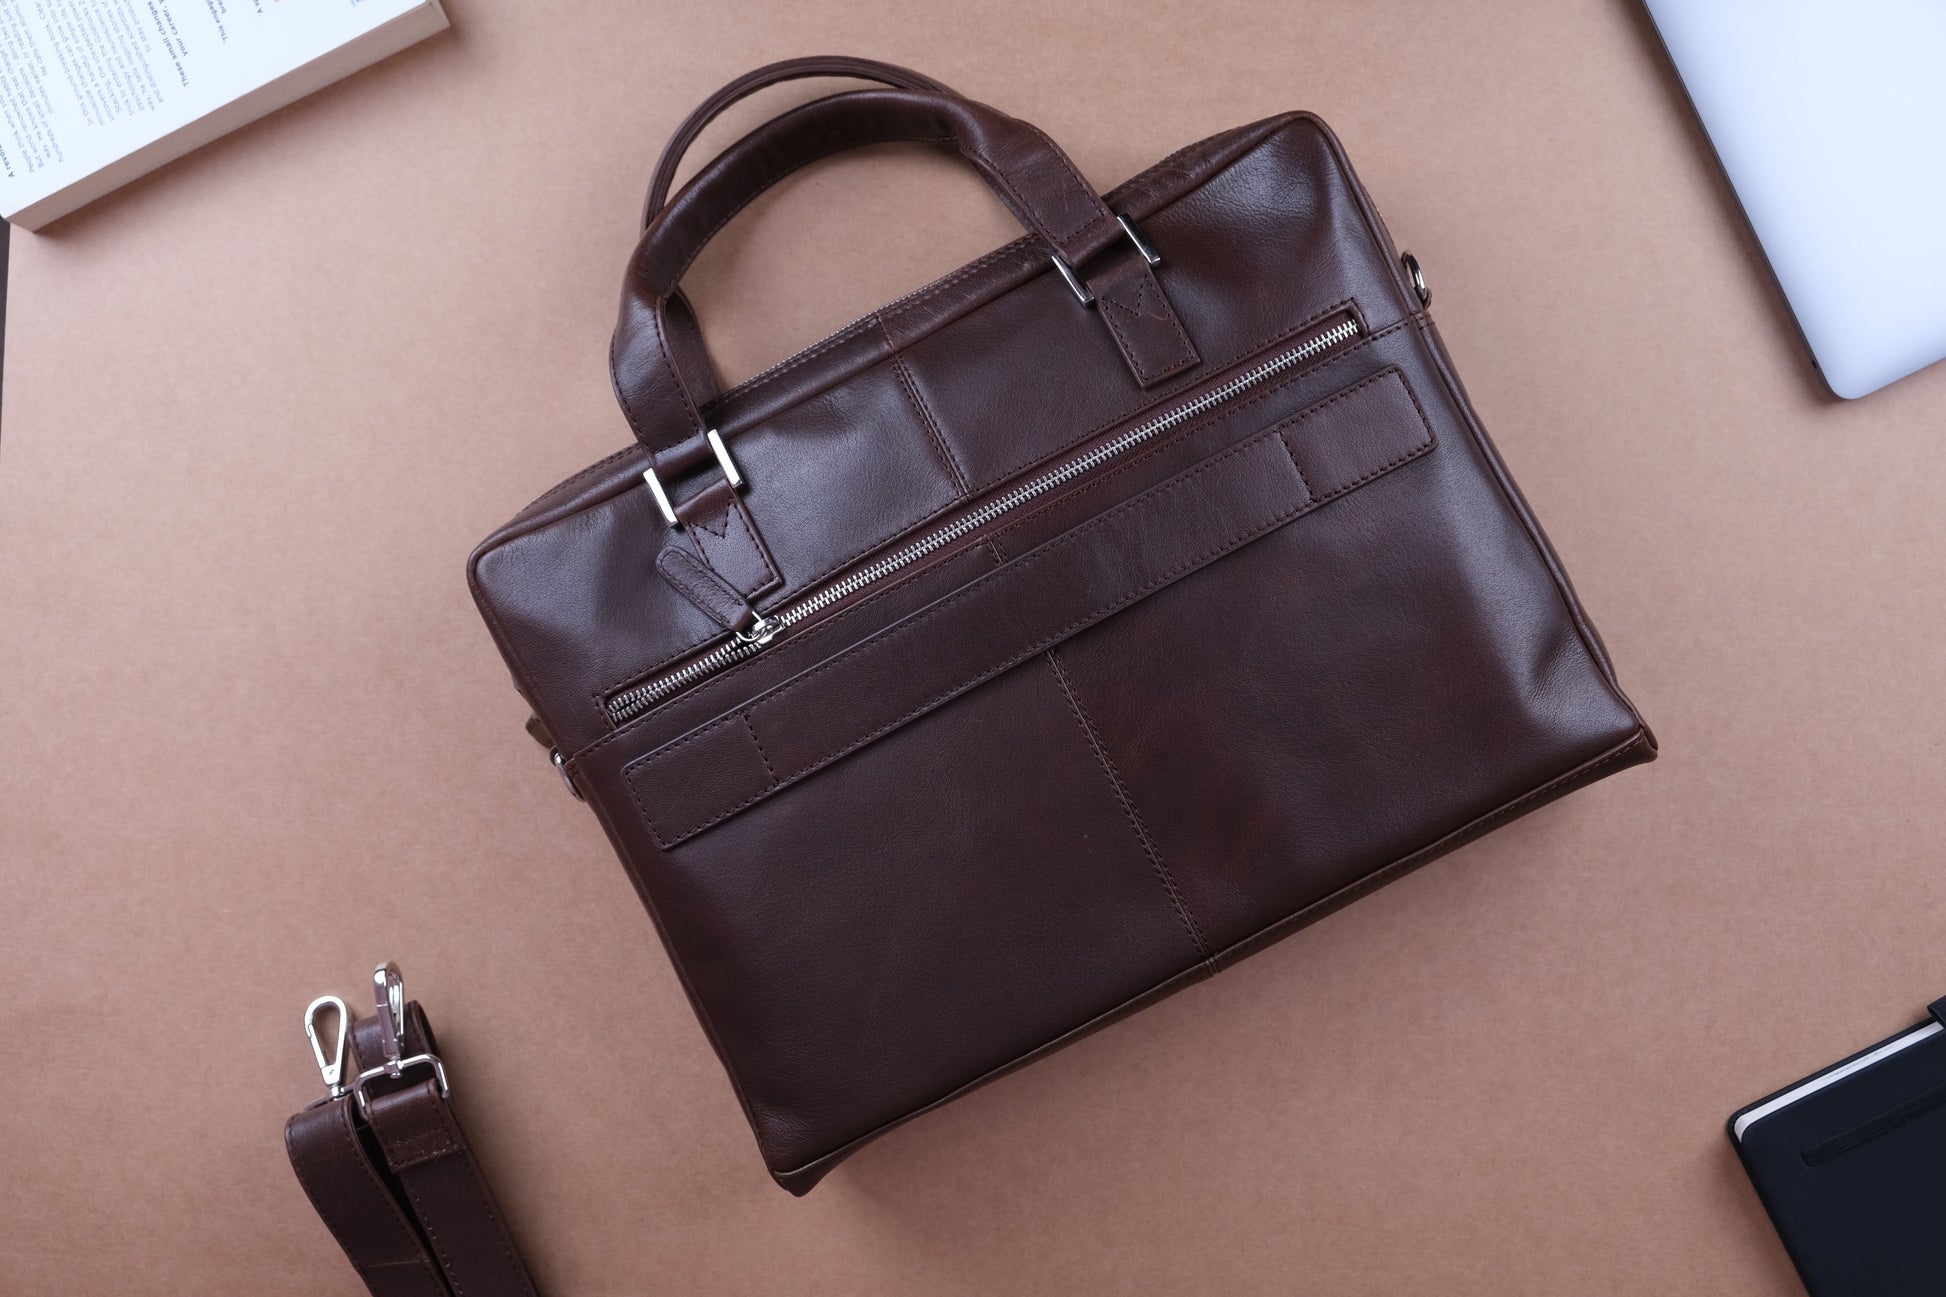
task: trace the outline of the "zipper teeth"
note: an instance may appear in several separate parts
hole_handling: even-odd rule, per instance
[[[1329,328],[1235,376],[1195,398],[1147,420],[1072,459],[1017,486],[956,519],[773,612],[764,618],[780,632],[976,531],[1000,517],[1126,453],[1134,447],[1199,416],[1276,375],[1357,336],[1360,326],[1349,316]],[[694,682],[760,652],[771,636],[759,641],[728,640],[684,666],[616,695],[607,705],[612,722],[620,725]]]

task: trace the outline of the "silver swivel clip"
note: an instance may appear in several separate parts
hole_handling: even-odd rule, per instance
[[[342,1097],[346,1090],[344,1082],[344,1066],[350,1026],[350,1015],[343,1001],[334,995],[323,995],[312,1001],[304,1012],[304,1029],[326,1089],[326,1095],[314,1101],[311,1107]],[[335,1038],[328,1054],[320,1030],[320,1012],[327,1008],[334,1010],[336,1019]]]

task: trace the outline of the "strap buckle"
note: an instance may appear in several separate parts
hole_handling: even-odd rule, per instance
[[[1097,298],[1074,268],[1057,250],[1051,256],[1051,261],[1083,307],[1092,306]],[[1139,232],[1132,219],[1125,214],[1117,214],[1116,219],[1128,241],[1151,267],[1161,265],[1161,258]]]
[[[374,999],[380,1023],[383,1060],[379,1065],[362,1071],[345,1087],[358,1104],[360,1114],[369,1120],[370,1114],[366,1088],[368,1083],[380,1079],[398,1080],[410,1067],[427,1066],[432,1070],[441,1099],[450,1096],[450,1088],[443,1062],[430,1051],[403,1058],[405,1003],[402,978],[396,964],[389,961],[376,967],[373,974]]]
[[[706,440],[725,478],[732,489],[740,489],[745,482],[717,429],[711,428],[705,432]],[[643,472],[643,477],[666,524],[672,529],[680,528],[681,523],[652,462]]]

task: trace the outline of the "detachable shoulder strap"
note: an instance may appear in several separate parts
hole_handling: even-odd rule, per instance
[[[450,1102],[449,1084],[429,1023],[418,1003],[404,1001],[396,967],[387,964],[374,974],[380,1012],[372,1018],[353,1020],[336,997],[323,997],[308,1009],[306,1025],[327,1084],[327,1096],[290,1118],[285,1127],[285,1143],[300,1185],[374,1297],[538,1297],[535,1288]],[[335,1050],[327,1051],[318,1037],[319,1012],[328,1005],[339,1013]]]

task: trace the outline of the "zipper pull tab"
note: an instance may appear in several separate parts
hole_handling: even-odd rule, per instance
[[[733,630],[732,634],[736,642],[746,647],[760,648],[768,644],[775,636],[781,628],[777,619],[756,614],[754,619],[747,628]]]
[[[724,630],[741,631],[750,627],[761,618],[747,598],[679,542],[672,541],[664,546],[656,561],[656,569],[669,584]]]

